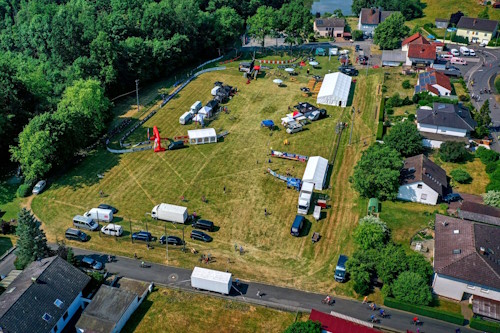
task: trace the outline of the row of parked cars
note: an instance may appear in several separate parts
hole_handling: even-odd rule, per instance
[[[190,238],[194,240],[199,240],[205,242],[210,242],[214,239],[211,236],[201,231],[202,230],[212,232],[215,230],[215,226],[212,221],[204,220],[196,220],[191,226],[195,229],[191,231]],[[132,234],[132,239],[135,241],[151,242],[154,241],[154,238],[150,232],[146,231],[140,231]],[[183,241],[179,237],[173,236],[167,236],[163,235],[157,240],[160,244],[183,245]]]

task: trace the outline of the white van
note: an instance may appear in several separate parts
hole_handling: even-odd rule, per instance
[[[190,110],[190,112],[186,112],[182,115],[180,116],[179,121],[180,124],[185,125],[192,121],[193,115],[193,114]]]
[[[461,46],[460,49],[460,53],[464,56],[469,56],[469,49],[466,47],[465,46]]]
[[[92,208],[92,209],[85,213],[84,214],[85,217],[89,217],[96,221],[112,222],[113,218],[113,211],[108,209]]]
[[[457,57],[453,57],[450,61],[451,64],[454,64],[467,65],[467,62],[462,58]]]
[[[458,50],[456,49],[451,49],[451,54],[456,57],[457,56],[461,55],[460,54]]]
[[[98,229],[99,225],[92,218],[79,215],[76,215],[73,219],[73,224],[76,228],[80,229],[86,229],[92,231],[94,231]]]
[[[440,57],[443,59],[447,60],[451,60],[452,57],[453,59],[453,55],[449,54],[442,54]]]
[[[118,237],[122,235],[123,234],[123,230],[122,226],[115,224],[108,224],[108,225],[101,228],[101,232],[104,234]]]
[[[191,106],[190,111],[195,114],[196,114],[199,109],[201,109],[202,105],[201,101],[197,101]]]

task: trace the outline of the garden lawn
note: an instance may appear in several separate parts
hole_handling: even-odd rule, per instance
[[[123,329],[123,333],[152,333],[175,332],[179,333],[188,332],[239,332],[243,333],[258,332],[282,332],[295,321],[296,313],[285,312],[224,299],[165,288],[159,288],[149,295],[134,313]],[[307,315],[299,314],[299,320],[307,320]]]
[[[472,176],[472,180],[470,184],[461,184],[453,181],[452,185],[454,191],[472,194],[480,195],[486,192],[486,187],[489,183],[489,179],[488,175],[485,170],[485,165],[477,158],[473,159],[470,161],[463,163],[459,163],[443,162],[435,153],[430,157],[434,161],[444,169],[449,177],[452,170],[459,169],[463,169],[468,172]]]
[[[114,221],[124,226],[125,234],[120,238],[105,237],[99,233],[90,233],[92,239],[86,243],[67,242],[71,245],[131,257],[135,252],[147,261],[166,263],[165,248],[159,245],[149,252],[143,243],[132,244],[130,234],[146,228],[157,238],[168,229],[168,233],[182,237],[182,226],[152,220],[146,215],[154,205],[163,202],[188,206],[189,214],[195,211],[202,218],[214,221],[219,230],[211,234],[215,241],[207,243],[189,240],[190,226],[184,228],[188,248],[211,254],[215,261],[210,268],[223,270],[228,269],[241,278],[264,281],[295,288],[353,295],[349,284],[333,283],[332,275],[339,253],[351,254],[354,250],[350,235],[365,207],[357,207],[357,196],[347,180],[362,151],[374,138],[376,111],[380,98],[375,92],[381,83],[383,71],[369,69],[369,77],[358,76],[354,98],[354,106],[361,111],[355,115],[352,144],[348,146],[348,133],[344,131],[330,180],[331,189],[322,192],[333,198],[324,218],[317,223],[309,214],[302,236],[296,238],[289,235],[290,226],[296,214],[298,192],[286,188],[286,184],[266,173],[268,167],[284,175],[287,171],[301,179],[306,163],[275,159],[268,165],[270,148],[278,150],[312,156],[319,155],[331,160],[337,140],[335,128],[338,121],[350,122],[350,108],[326,107],[330,117],[310,124],[300,133],[289,135],[282,129],[271,133],[259,125],[262,119],[273,119],[278,125],[289,107],[303,100],[315,104],[315,99],[302,97],[299,89],[308,81],[303,72],[293,81],[275,68],[248,85],[236,68],[237,64],[230,64],[227,70],[204,74],[196,79],[130,137],[129,142],[143,141],[148,128],[157,125],[163,138],[187,134],[187,130],[197,128],[193,123],[182,127],[177,120],[196,100],[208,102],[213,82],[220,81],[238,87],[239,93],[227,103],[229,114],[222,113],[208,126],[215,128],[217,132],[230,131],[224,142],[159,153],[148,151],[122,155],[115,155],[101,149],[91,154],[80,164],[63,176],[53,181],[44,193],[34,198],[32,205],[33,211],[43,222],[49,241],[63,238],[65,229],[71,226],[72,217],[104,202],[116,206],[119,210]],[[168,264],[190,268],[198,264],[199,254],[182,253],[179,248],[170,247]],[[323,56],[315,73],[322,74],[338,65]],[[283,77],[285,87],[277,87],[271,80],[279,75]],[[310,238],[314,231],[321,232],[322,239],[313,245]],[[244,248],[246,254],[240,255],[234,251],[235,244]],[[106,194],[105,198],[98,197],[100,189]],[[288,139],[291,143],[285,147],[283,140]],[[186,202],[179,201],[181,196],[185,196]],[[207,202],[202,202],[201,196],[206,196]],[[264,216],[264,208],[269,212],[269,216]],[[97,174],[105,175],[101,180]]]
[[[414,91],[414,87],[417,82],[417,77],[412,75],[405,75],[401,74],[401,69],[398,67],[393,67],[389,68],[384,68],[384,72],[391,74],[385,76],[384,85],[388,91],[383,94],[387,97],[392,97],[395,93],[399,93],[400,97],[404,99],[406,97],[412,98]],[[402,81],[409,80],[412,87],[409,89],[404,89],[402,86]]]

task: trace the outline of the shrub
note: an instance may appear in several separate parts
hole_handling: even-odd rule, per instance
[[[446,162],[462,162],[467,159],[469,154],[466,149],[463,143],[454,141],[443,142],[439,150],[439,153],[442,160]]]
[[[427,305],[431,302],[432,298],[431,292],[429,287],[424,279],[419,274],[412,272],[402,272],[398,277],[393,284],[391,289],[394,296],[397,300],[417,305]]]
[[[379,110],[380,110],[379,115],[379,121],[383,121],[384,120],[384,116],[385,102],[386,99],[383,97],[381,100]]]
[[[470,101],[470,97],[466,95],[460,95],[459,97],[459,101],[466,102]]]
[[[497,163],[496,162],[492,162],[487,164],[485,169],[486,173],[490,174],[496,171],[497,167]]]
[[[482,194],[485,204],[499,208],[500,208],[500,191],[488,191],[487,193],[483,194]]]
[[[18,188],[16,192],[17,197],[22,198],[23,198],[29,195],[31,187],[31,184],[29,183],[22,183]]]
[[[310,320],[308,320],[305,322],[297,321],[290,325],[284,332],[285,333],[321,333],[322,329],[321,328],[321,323],[317,322],[314,322]]]
[[[481,146],[477,148],[476,152],[476,156],[485,164],[486,164],[497,161],[499,157],[498,153],[494,151]]]
[[[377,129],[376,139],[378,140],[382,140],[384,132],[384,125],[382,121],[379,121]]]
[[[465,44],[469,44],[469,40],[468,37],[465,37],[454,35],[453,34],[451,38],[452,42]]]
[[[363,34],[363,32],[359,30],[353,30],[352,33],[352,37],[355,41],[362,40]]]
[[[384,298],[384,305],[390,307],[425,316],[453,323],[459,325],[463,325],[464,321],[464,317],[460,314],[452,313],[436,309],[426,306],[419,306],[401,302],[393,298],[388,298]]]
[[[472,317],[470,321],[470,327],[480,331],[488,332],[493,333],[500,333],[500,324],[496,322],[486,321],[476,317]]]
[[[402,83],[402,87],[405,89],[411,89],[412,87],[412,85],[411,85],[409,80],[404,80]]]
[[[413,122],[414,122],[416,117],[415,114],[409,114],[408,117],[408,121]]]
[[[392,108],[388,108],[390,107],[386,108],[385,113],[387,113],[389,115],[393,115],[394,113],[394,109]]]
[[[463,184],[467,184],[471,182],[472,180],[472,178],[470,174],[466,171],[462,169],[454,169],[456,170],[452,170],[450,174],[453,179],[459,183]]]

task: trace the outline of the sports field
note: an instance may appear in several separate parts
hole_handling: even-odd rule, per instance
[[[287,112],[287,108],[301,101],[315,103],[315,99],[302,97],[299,87],[306,86],[308,79],[303,71],[294,82],[283,76],[285,87],[279,87],[272,83],[276,69],[267,71],[266,75],[248,84],[232,64],[227,70],[205,74],[196,79],[131,137],[131,141],[144,141],[147,128],[157,125],[163,137],[184,135],[197,125],[179,125],[178,118],[197,100],[208,102],[213,82],[218,81],[238,87],[239,93],[227,103],[229,114],[222,113],[209,126],[215,128],[217,132],[230,131],[222,142],[160,153],[149,151],[120,155],[115,155],[103,150],[97,151],[68,173],[54,181],[47,190],[32,201],[32,210],[42,220],[50,242],[63,238],[65,229],[71,226],[71,218],[103,202],[116,206],[119,210],[116,220],[126,231],[122,238],[109,238],[93,232],[89,243],[72,245],[129,256],[135,252],[149,261],[166,262],[166,248],[159,245],[148,251],[145,244],[131,244],[130,232],[147,229],[158,238],[168,228],[168,233],[182,237],[182,229],[169,223],[153,221],[146,215],[154,205],[163,202],[187,206],[190,213],[195,212],[202,218],[211,220],[220,228],[212,234],[214,241],[208,244],[189,240],[190,226],[185,228],[187,247],[197,249],[200,254],[182,253],[179,248],[169,247],[169,264],[191,268],[198,263],[199,255],[210,253],[217,261],[209,266],[215,269],[229,269],[241,278],[264,281],[309,290],[335,291],[349,294],[350,286],[332,283],[332,275],[338,254],[352,252],[350,234],[365,207],[358,207],[356,194],[347,181],[361,152],[374,138],[374,127],[383,73],[379,70],[357,78],[354,99],[356,110],[351,146],[347,145],[350,127],[342,136],[336,162],[328,179],[332,188],[325,191],[332,199],[323,219],[317,223],[309,215],[302,237],[292,237],[289,230],[296,212],[298,192],[286,188],[286,184],[267,174],[267,167],[284,174],[288,171],[301,179],[306,163],[273,159],[268,164],[270,148],[310,156],[319,155],[332,160],[337,137],[335,126],[341,120],[349,122],[351,108],[327,107],[330,117],[311,123],[300,133],[289,135],[282,129],[271,133],[259,125],[262,119],[271,119],[278,123]],[[322,57],[320,68],[310,74],[331,71],[339,64]],[[310,237],[316,230],[323,236],[318,243],[312,244]],[[243,247],[245,253],[241,255],[233,250],[235,244]],[[104,199],[99,197],[100,189],[107,195]],[[283,140],[287,138],[291,144],[284,146]],[[270,216],[264,216],[264,208],[269,212]],[[206,196],[207,202],[202,202],[201,197]],[[187,202],[179,201],[182,195]],[[97,174],[105,175],[101,180]]]

